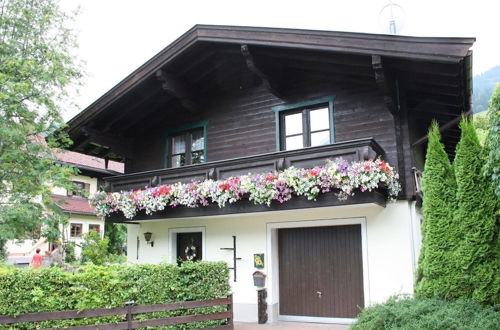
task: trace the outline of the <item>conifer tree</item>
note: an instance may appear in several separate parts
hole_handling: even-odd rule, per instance
[[[500,274],[498,254],[498,230],[499,224],[495,212],[498,202],[489,178],[483,175],[483,168],[485,161],[484,153],[480,145],[472,122],[464,117],[460,125],[461,131],[461,139],[457,146],[454,165],[457,184],[457,206],[454,216],[460,232],[460,237],[454,258],[459,272],[457,278],[460,282],[460,295],[466,298],[472,298],[487,303],[499,303],[500,284],[499,279]]]
[[[488,112],[489,124],[489,131],[486,140],[486,144],[488,155],[485,174],[490,177],[497,196],[500,197],[500,83],[497,83],[496,88],[490,100]]]
[[[429,130],[428,137],[428,143],[425,166],[423,176],[423,216],[422,231],[423,241],[419,264],[419,281],[417,285],[417,292],[424,296],[431,297],[436,296],[447,297],[452,290],[454,271],[452,253],[456,246],[458,231],[454,228],[453,217],[453,210],[455,206],[455,198],[456,186],[453,168],[441,142],[438,125],[434,122]]]

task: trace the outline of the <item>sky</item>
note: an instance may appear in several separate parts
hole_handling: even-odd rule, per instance
[[[68,106],[63,115],[67,121],[100,97],[129,74],[196,24],[205,24],[274,27],[374,33],[386,33],[388,24],[382,24],[385,11],[380,13],[390,0],[246,0],[62,0],[61,7],[68,11],[80,8],[74,26],[79,41],[78,58],[83,64],[85,74],[78,92],[69,91],[76,106]],[[475,75],[500,64],[500,24],[497,16],[500,11],[500,0],[392,0],[401,8],[403,27],[397,34],[415,36],[454,37],[477,37],[473,48],[473,71]]]

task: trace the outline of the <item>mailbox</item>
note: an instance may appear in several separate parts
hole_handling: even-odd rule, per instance
[[[264,287],[265,285],[265,283],[266,275],[260,271],[255,271],[253,274],[254,285],[258,287]]]

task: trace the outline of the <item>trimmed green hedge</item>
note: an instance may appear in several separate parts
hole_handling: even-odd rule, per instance
[[[475,301],[465,300],[448,301],[437,299],[430,299],[403,297],[393,297],[385,303],[364,309],[358,317],[358,320],[352,325],[351,329],[355,330],[392,329],[408,329],[437,330],[446,329],[465,330],[500,329],[500,312],[489,306],[484,306]]]
[[[80,310],[108,307],[122,307],[128,301],[134,300],[136,305],[154,304],[193,300],[205,300],[226,297],[230,292],[229,273],[226,262],[185,262],[179,267],[172,264],[120,266],[99,266],[91,265],[83,267],[73,274],[59,268],[19,269],[8,267],[0,268],[0,315],[16,315],[25,313],[67,310]],[[52,321],[33,323],[16,324],[15,329],[34,329],[42,327],[64,327],[75,325],[119,322],[124,319],[120,316],[76,320]],[[179,311],[145,314],[136,316],[141,320],[160,317],[191,314],[204,314],[214,311],[223,311],[226,307],[220,306],[186,311]],[[207,321],[202,325],[217,325],[219,321]],[[192,324],[176,328],[194,328]],[[7,329],[12,326],[0,326]]]

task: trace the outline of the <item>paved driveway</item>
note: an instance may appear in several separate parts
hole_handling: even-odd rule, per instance
[[[324,330],[328,329],[333,330],[345,330],[349,328],[347,325],[329,324],[301,323],[293,322],[280,322],[276,323],[259,325],[261,324],[241,323],[235,323],[234,329],[239,330],[250,330],[254,329],[261,330],[267,330],[265,329],[274,330],[286,329],[299,330]]]

